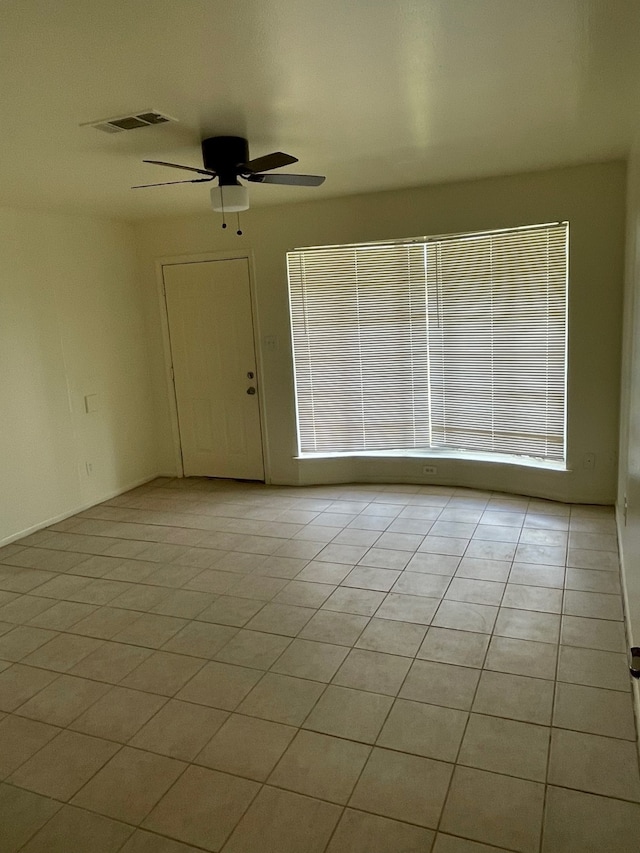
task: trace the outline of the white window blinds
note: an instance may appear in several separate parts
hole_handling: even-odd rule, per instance
[[[497,232],[381,244],[304,249],[288,253],[289,284],[300,453],[325,453],[436,448],[478,451],[564,460],[565,450],[566,321],[568,225],[563,223]]]

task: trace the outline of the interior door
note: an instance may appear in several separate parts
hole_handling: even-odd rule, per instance
[[[247,258],[165,265],[163,271],[184,475],[260,480],[264,480],[264,472],[249,271]]]

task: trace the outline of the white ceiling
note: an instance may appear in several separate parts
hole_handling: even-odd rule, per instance
[[[277,149],[296,155],[301,161],[287,171],[327,174],[326,183],[319,189],[251,186],[251,205],[326,197],[527,170],[626,156],[638,102],[640,3],[634,0],[49,0],[0,0],[0,201],[7,205],[92,211],[130,218],[208,210],[207,184],[130,190],[132,184],[178,179],[188,175],[141,163],[143,157],[201,166],[199,140],[210,135],[231,134],[249,137],[252,158]],[[80,123],[153,107],[179,119],[179,123],[107,135]]]

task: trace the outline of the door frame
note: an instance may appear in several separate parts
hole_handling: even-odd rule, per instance
[[[203,253],[161,257],[155,260],[157,294],[160,314],[161,333],[165,372],[165,379],[169,409],[175,466],[178,477],[183,478],[184,474],[175,383],[173,372],[168,313],[165,290],[164,267],[177,265],[242,259],[247,261],[249,280],[249,289],[258,385],[258,413],[260,424],[265,483],[271,483],[270,469],[269,444],[267,436],[264,396],[264,375],[260,342],[260,322],[257,304],[253,253],[245,248],[238,250],[223,250]]]

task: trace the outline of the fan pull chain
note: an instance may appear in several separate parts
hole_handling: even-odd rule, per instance
[[[226,229],[227,227],[226,220],[225,220],[224,197],[224,192],[222,187],[220,187],[220,192],[222,211],[222,219],[223,221],[222,225],[222,229]]]
[[[237,232],[236,232],[238,236],[242,236],[243,233],[241,229],[240,230],[239,213],[237,213]]]

